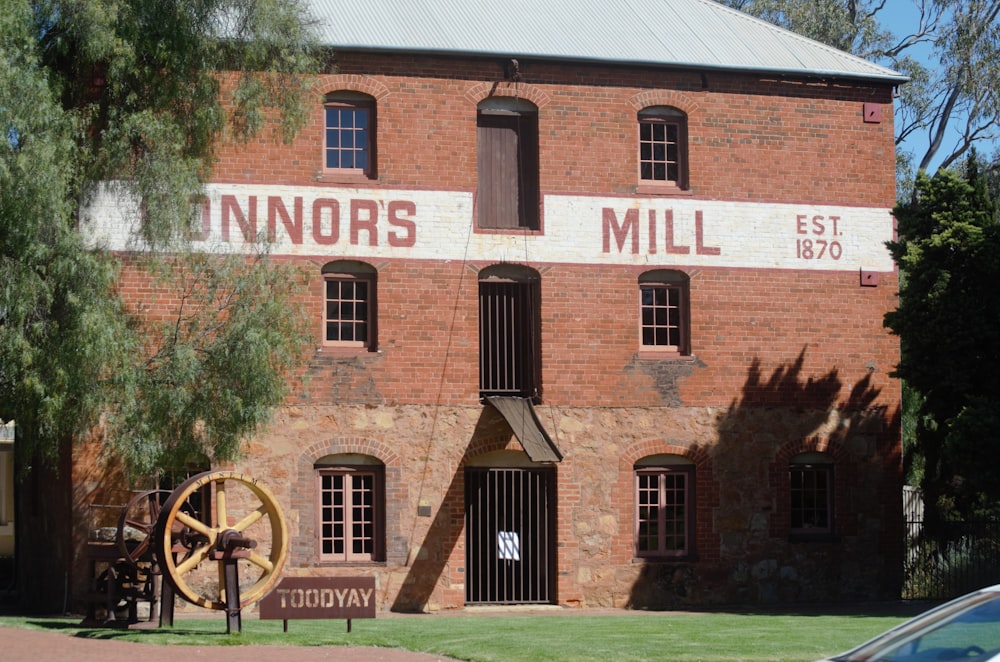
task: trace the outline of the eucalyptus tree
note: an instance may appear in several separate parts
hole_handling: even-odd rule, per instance
[[[961,161],[977,144],[981,149],[1000,138],[1000,92],[995,83],[1000,74],[1000,0],[723,0],[723,3],[816,40],[895,69],[910,76],[910,81],[900,87],[896,113],[896,142],[912,152],[900,152],[898,175],[901,193],[911,192],[915,173],[946,168]],[[904,23],[890,19],[889,8],[908,19]]]
[[[308,77],[318,66],[307,13],[295,0],[4,0],[0,18],[0,285],[0,419],[17,421],[17,463],[22,471],[52,464],[65,441],[99,430],[106,454],[135,476],[182,464],[197,456],[223,461],[238,457],[244,440],[263,423],[287,393],[287,375],[300,362],[310,337],[296,297],[297,273],[276,266],[263,245],[251,256],[215,256],[192,251],[188,239],[193,206],[212,172],[213,157],[220,140],[242,140],[262,132],[290,138],[303,122]],[[80,214],[99,187],[110,185],[141,203],[135,251],[123,256],[87,244],[78,233]],[[122,294],[122,275],[144,279],[171,304],[149,317]]]

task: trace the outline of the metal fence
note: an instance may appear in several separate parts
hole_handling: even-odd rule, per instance
[[[923,508],[917,492],[909,487],[904,494],[905,549],[903,598],[945,600],[991,584],[1000,583],[1000,518],[972,521],[950,522],[946,541],[930,540],[923,537]]]

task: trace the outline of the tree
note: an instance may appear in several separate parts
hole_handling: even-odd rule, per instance
[[[29,5],[16,3],[0,14],[0,40],[5,45],[0,60],[0,235],[0,363],[0,420],[18,420],[18,450],[25,450],[24,458],[36,455],[52,461],[59,440],[94,420],[104,402],[104,389],[96,388],[115,366],[114,358],[122,355],[128,334],[127,314],[113,290],[117,274],[116,264],[104,254],[86,250],[71,223],[79,175],[69,166],[78,156],[73,139],[75,122],[56,101],[46,71],[38,57]]]
[[[72,556],[73,504],[68,461],[73,440],[89,435],[102,440],[105,457],[135,480],[206,458],[219,463],[239,457],[244,442],[284,398],[288,376],[312,338],[296,299],[296,274],[273,264],[264,246],[252,256],[216,256],[194,253],[187,239],[193,206],[211,172],[214,145],[221,139],[239,140],[263,131],[290,137],[302,121],[304,75],[316,68],[306,18],[295,0],[5,0],[0,21],[0,420],[16,420],[15,464],[25,485],[16,498],[16,574],[22,607],[57,610]],[[139,203],[142,223],[134,240],[137,251],[124,258],[85,244],[76,227],[92,193],[108,184]],[[150,289],[179,304],[150,318],[121,295],[125,277],[146,280]]]
[[[1000,327],[1000,301],[994,291],[1000,275],[1000,227],[996,220],[996,206],[988,192],[987,185],[974,151],[962,176],[950,170],[939,171],[934,177],[918,174],[914,201],[897,205],[895,211],[900,239],[887,245],[904,276],[901,286],[899,308],[885,316],[886,325],[901,338],[901,359],[896,372],[920,396],[915,399],[916,449],[923,462],[921,486],[927,511],[926,522],[930,535],[940,535],[943,521],[957,517],[973,517],[995,508],[1000,499],[1000,478],[982,460],[1000,454]]]
[[[899,151],[897,180],[901,194],[911,190],[915,171],[945,168],[960,161],[976,145],[988,144],[1000,137],[1000,93],[995,84],[1000,72],[1000,0],[722,0],[726,4],[816,40],[890,67],[911,77],[910,82],[901,86],[896,111],[896,145],[919,145],[914,154]],[[905,3],[911,7],[912,29],[896,35],[886,26],[888,6]],[[933,63],[928,69],[921,61]]]
[[[310,337],[295,297],[296,275],[271,263],[264,248],[255,256],[216,257],[191,252],[187,239],[193,204],[211,172],[213,148],[219,139],[243,139],[279,123],[276,135],[290,137],[302,122],[303,75],[316,67],[307,18],[295,0],[8,0],[0,21],[0,232],[0,419],[17,421],[16,458],[22,473],[38,463],[52,464],[62,443],[104,423],[106,450],[135,475],[181,464],[197,453],[222,461],[237,457],[242,442],[286,395],[286,375],[297,363]],[[119,257],[84,244],[76,229],[80,210],[103,181],[141,200],[142,225],[135,245],[144,248],[123,262]],[[149,319],[127,306],[119,291],[123,268],[181,302],[165,318]]]

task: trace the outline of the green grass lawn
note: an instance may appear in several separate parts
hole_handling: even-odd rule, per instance
[[[80,627],[78,619],[55,619],[14,616],[0,617],[0,626],[58,630],[70,635],[157,644],[212,645],[284,644],[289,645],[377,646],[408,649],[479,662],[519,660],[627,661],[631,660],[710,661],[809,661],[843,651],[906,619],[914,610],[903,608],[872,614],[778,614],[631,612],[609,615],[589,615],[584,612],[561,612],[526,615],[417,615],[380,617],[373,620],[353,620],[353,631],[347,634],[345,621],[290,621],[288,633],[282,631],[282,621],[263,621],[244,615],[242,633],[227,635],[225,618],[178,618],[173,628],[142,630],[88,629]]]

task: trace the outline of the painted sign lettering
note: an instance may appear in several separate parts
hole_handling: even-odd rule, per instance
[[[539,232],[480,232],[477,227],[473,192],[464,191],[232,184],[209,184],[190,231],[194,249],[228,254],[252,250],[249,243],[266,238],[270,254],[325,259],[347,258],[370,261],[386,259],[600,265],[743,268],[892,272],[894,266],[884,243],[893,238],[893,221],[888,208],[675,198],[612,197],[544,194],[543,223]],[[93,245],[125,251],[143,247],[136,242],[142,222],[141,207],[119,188],[108,187],[94,198],[82,215],[81,230]]]
[[[393,247],[412,247],[416,241],[416,205],[411,201],[401,200],[379,201],[368,199],[348,199],[343,206],[338,198],[317,197],[307,206],[302,196],[291,197],[269,196],[223,194],[216,205],[210,198],[202,202],[200,226],[194,229],[191,237],[194,241],[207,242],[214,240],[229,243],[237,240],[236,232],[242,242],[251,243],[264,231],[269,242],[302,245],[307,236],[318,246],[331,246],[339,244],[342,238],[352,246],[380,246],[380,240]]]
[[[331,608],[336,607],[341,609],[355,607],[368,607],[375,589],[339,588],[313,588],[279,588],[275,589],[281,609],[300,609]]]
[[[624,252],[625,244],[630,240],[631,254],[640,254],[640,236],[642,232],[639,221],[640,210],[636,208],[626,210],[621,221],[613,208],[604,207],[602,211],[602,249],[604,253],[612,252],[611,238],[613,234],[618,252]],[[674,244],[674,214],[672,208],[663,211],[663,249],[666,254],[674,254],[685,255],[691,252],[690,246]],[[695,210],[694,215],[695,243],[695,255],[721,255],[721,248],[704,244],[704,223],[702,210]],[[648,222],[646,226],[647,245],[646,252],[650,255],[655,255],[659,249],[657,235],[658,223],[656,210],[649,209],[647,213]]]
[[[796,257],[805,260],[820,260],[825,259],[840,260],[843,254],[843,248],[837,237],[842,236],[838,229],[838,223],[841,219],[838,215],[798,214],[796,218],[796,235],[809,235],[805,238],[799,237],[796,241]]]

